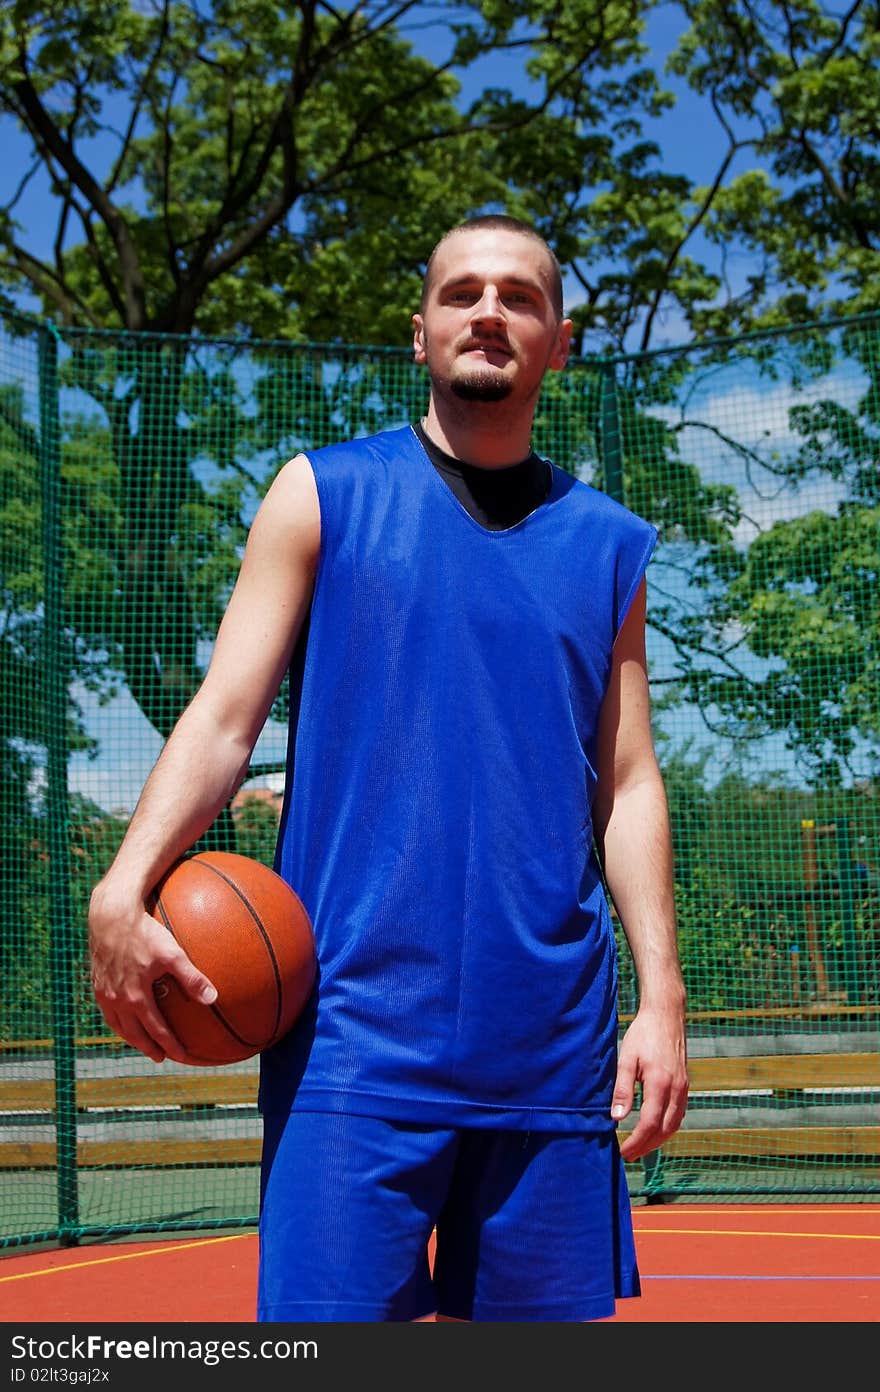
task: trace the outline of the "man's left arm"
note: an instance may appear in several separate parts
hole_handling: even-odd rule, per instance
[[[621,1146],[621,1155],[629,1162],[661,1146],[679,1127],[686,1111],[688,1090],[685,1014],[686,996],[678,949],[674,892],[672,844],[668,804],[653,742],[645,642],[646,584],[643,580],[619,631],[613,653],[612,670],[600,717],[598,744],[598,783],[593,809],[594,834],[607,885],[632,955],[639,989],[638,1009],[620,1044],[616,1082],[612,1102],[612,1117],[621,1121],[635,1105],[637,1084],[642,1087],[638,1121]]]

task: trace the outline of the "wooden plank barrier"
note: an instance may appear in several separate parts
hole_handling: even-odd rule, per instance
[[[167,1107],[187,1108],[252,1103],[256,1106],[257,1088],[257,1073],[229,1072],[208,1073],[194,1071],[190,1074],[139,1074],[78,1078],[76,1085],[77,1110],[86,1112],[97,1109]],[[51,1078],[0,1080],[0,1112],[55,1112],[55,1085]]]
[[[260,1156],[259,1124],[252,1126],[250,1135],[199,1134],[198,1122],[219,1115],[257,1118],[257,1071],[195,1069],[184,1072],[117,1072],[76,1079],[77,1141],[77,1164],[82,1168],[107,1167],[118,1168],[241,1165],[258,1165]],[[35,1139],[27,1133],[55,1122],[55,1085],[51,1076],[0,1078],[0,1170],[55,1168],[56,1148],[54,1139]],[[125,1135],[135,1121],[143,1133],[144,1125],[155,1121],[155,1135]],[[168,1122],[172,1122],[183,1135],[168,1135]],[[100,1123],[100,1139],[91,1137]]]
[[[880,1088],[880,1053],[790,1053],[720,1057],[692,1057],[689,1062],[691,1092],[701,1092],[767,1089],[782,1091],[813,1089],[839,1090],[843,1088]]]
[[[875,1122],[854,1124],[845,1115],[854,1106],[863,1111],[871,1105],[862,1094],[880,1088],[880,1052],[799,1053],[724,1056],[700,1056],[689,1059],[690,1095],[707,1103],[712,1094],[741,1094],[753,1117],[755,1105],[770,1103],[774,1113],[759,1124],[721,1125],[700,1124],[705,1113],[692,1106],[681,1129],[661,1148],[664,1156],[696,1160],[723,1157],[775,1158],[798,1157],[870,1159],[880,1158],[880,1110],[874,1102]],[[823,1124],[805,1121],[788,1125],[785,1109],[797,1109],[801,1115],[813,1105],[823,1106]],[[840,1124],[828,1125],[826,1108],[833,1107],[840,1113]]]
[[[715,1156],[880,1158],[880,1108],[875,1107],[876,1121],[865,1123],[860,1118],[873,1103],[863,1093],[880,1088],[880,1052],[770,1054],[690,1058],[691,1098],[701,1096],[702,1108],[691,1108],[680,1131],[663,1147],[663,1155],[697,1159]],[[120,1168],[239,1165],[257,1165],[260,1153],[256,1070],[127,1071],[121,1058],[112,1072],[78,1078],[76,1086],[78,1133],[77,1158],[79,1166]],[[0,1076],[0,1166],[1,1170],[53,1168],[57,1151],[51,1133],[56,1109],[52,1077]],[[700,1124],[712,1094],[741,1094],[750,1119],[744,1124]],[[773,1115],[752,1125],[756,1105],[772,1105]],[[817,1103],[822,1109],[822,1124],[815,1125],[802,1117]],[[829,1105],[840,1115],[840,1125],[826,1124]],[[846,1113],[855,1106],[859,1112],[859,1122]],[[230,1123],[210,1129],[213,1121]]]

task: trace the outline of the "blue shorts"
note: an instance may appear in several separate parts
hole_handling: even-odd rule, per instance
[[[517,1322],[589,1321],[613,1316],[616,1299],[640,1294],[628,1189],[616,1136],[430,1127],[343,1114],[298,1111],[264,1118],[257,1320],[263,1322],[407,1322],[436,1312],[459,1320]],[[436,1252],[432,1269],[428,1242],[436,1229]]]

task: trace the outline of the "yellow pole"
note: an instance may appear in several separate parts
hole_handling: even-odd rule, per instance
[[[818,867],[816,843],[816,822],[811,819],[803,819],[801,823],[803,851],[804,877],[806,892],[804,907],[807,949],[810,962],[816,982],[818,1000],[823,1001],[828,999],[828,985],[826,969],[820,946],[814,899],[818,878]]]

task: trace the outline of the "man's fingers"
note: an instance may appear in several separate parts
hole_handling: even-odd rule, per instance
[[[658,1148],[671,1133],[644,1121],[640,1118],[632,1132],[628,1134],[620,1147],[620,1152],[623,1159],[629,1161],[637,1159],[653,1150]]]
[[[142,1024],[138,1016],[127,1013],[124,1015],[117,1010],[102,1006],[102,1012],[107,1023],[114,1034],[158,1063],[163,1062],[166,1056],[164,1049]]]
[[[683,1099],[678,1091],[673,1091],[661,1099],[643,1100],[637,1124],[621,1144],[621,1156],[626,1160],[634,1160],[658,1148],[677,1132],[683,1120],[686,1110],[686,1093]]]
[[[187,1053],[163,1013],[156,989],[157,983],[166,981],[187,998],[208,1008],[216,1001],[218,992],[210,979],[195,966],[167,928],[150,914],[142,913],[136,918],[107,912],[112,930],[102,940],[96,921],[91,928],[92,987],[95,998],[110,1029],[119,1037],[158,1064],[169,1058],[179,1062],[189,1062]],[[128,929],[122,934],[120,923]]]
[[[618,1121],[629,1115],[634,1104],[636,1082],[634,1070],[627,1068],[621,1063],[618,1068],[611,1104],[611,1114],[613,1119]]]
[[[186,996],[199,1003],[209,1006],[216,1001],[218,993],[216,988],[209,978],[197,969],[185,956],[182,961],[170,964],[169,973],[173,975]]]
[[[163,1063],[167,1056],[165,1051],[149,1033],[138,1022],[131,1025],[127,1038],[129,1043],[157,1063]]]
[[[121,1038],[157,1063],[161,1063],[167,1058],[180,1062],[187,1062],[186,1051],[168,1023],[159,1006],[153,988],[148,997],[138,1001],[102,1003],[102,1012],[110,1028]]]

